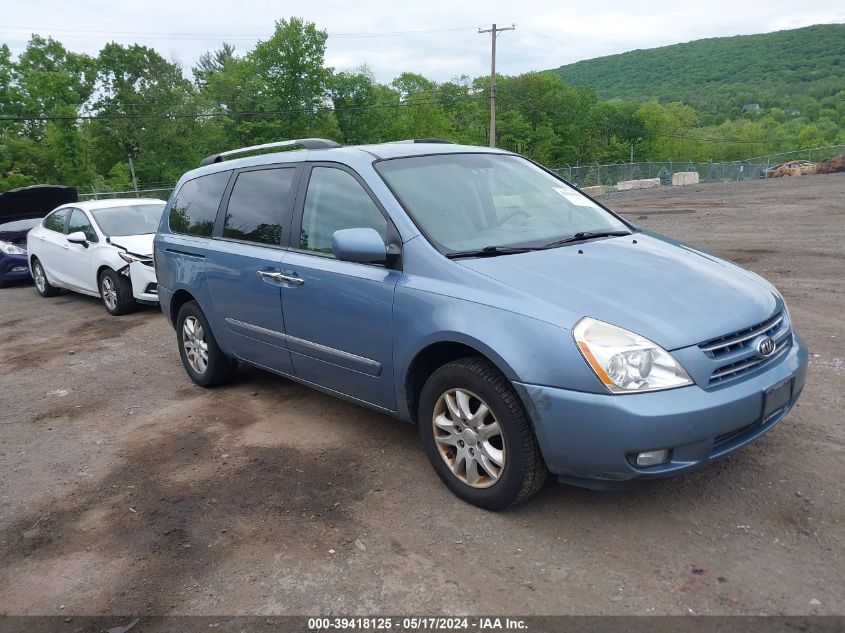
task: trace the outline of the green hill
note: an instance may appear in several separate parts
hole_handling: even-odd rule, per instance
[[[757,103],[764,108],[802,109],[808,98],[817,101],[845,91],[845,24],[828,24],[765,34],[712,38],[657,48],[633,51],[569,64],[555,70],[569,85],[595,88],[600,98],[645,100],[653,97],[662,102],[682,101],[709,113],[724,113],[748,103]],[[766,10],[766,4],[760,4],[760,11]]]

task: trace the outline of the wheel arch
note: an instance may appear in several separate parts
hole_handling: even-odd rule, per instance
[[[178,314],[183,305],[191,301],[197,301],[196,297],[188,291],[184,289],[178,289],[173,295],[169,304],[169,314],[171,322],[175,328],[176,326]]]
[[[481,357],[499,370],[508,381],[512,381],[515,376],[515,372],[500,356],[478,341],[472,340],[459,340],[457,336],[452,338],[435,341],[429,343],[417,352],[409,364],[405,373],[403,394],[408,416],[411,422],[418,423],[418,408],[420,395],[423,386],[428,377],[440,367],[459,358],[470,356]]]

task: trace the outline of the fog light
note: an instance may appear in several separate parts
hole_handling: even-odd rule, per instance
[[[28,271],[28,267],[26,266],[17,266],[12,268],[10,272],[16,273],[17,272],[23,272]]]
[[[642,467],[656,466],[667,462],[669,458],[669,449],[662,449],[662,450],[642,452],[638,453],[636,459],[636,465]]]

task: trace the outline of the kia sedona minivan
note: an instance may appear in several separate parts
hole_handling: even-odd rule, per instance
[[[772,285],[748,270],[634,226],[531,160],[505,151],[426,140],[346,147],[321,139],[303,139],[234,150],[210,157],[181,178],[165,209],[154,247],[161,309],[174,325],[184,369],[196,384],[209,388],[233,379],[238,363],[247,363],[416,424],[434,471],[453,493],[474,505],[496,510],[531,497],[550,473],[563,482],[595,488],[615,487],[632,480],[665,477],[698,468],[751,442],[783,419],[803,391],[807,362],[807,348],[795,333],[784,300]],[[300,148],[233,159],[235,155],[276,148]]]

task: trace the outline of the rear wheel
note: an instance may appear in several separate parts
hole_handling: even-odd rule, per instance
[[[37,290],[42,297],[51,297],[56,296],[60,293],[60,289],[52,286],[48,280],[41,262],[36,257],[32,263],[32,269],[33,279]]]
[[[100,294],[106,309],[112,315],[117,316],[129,313],[135,310],[137,306],[132,291],[131,281],[124,276],[110,269],[106,269],[100,274],[99,284]]]
[[[458,497],[474,505],[490,510],[498,510],[526,500],[539,490],[546,478],[547,471],[531,426],[510,383],[496,368],[483,358],[469,357],[451,362],[441,367],[430,376],[422,390],[418,417],[422,441],[430,461],[441,480]]]
[[[234,377],[237,367],[237,362],[223,354],[199,305],[194,301],[189,301],[180,308],[176,325],[179,350],[183,365],[190,378],[198,385],[204,387],[211,387],[230,382]]]

